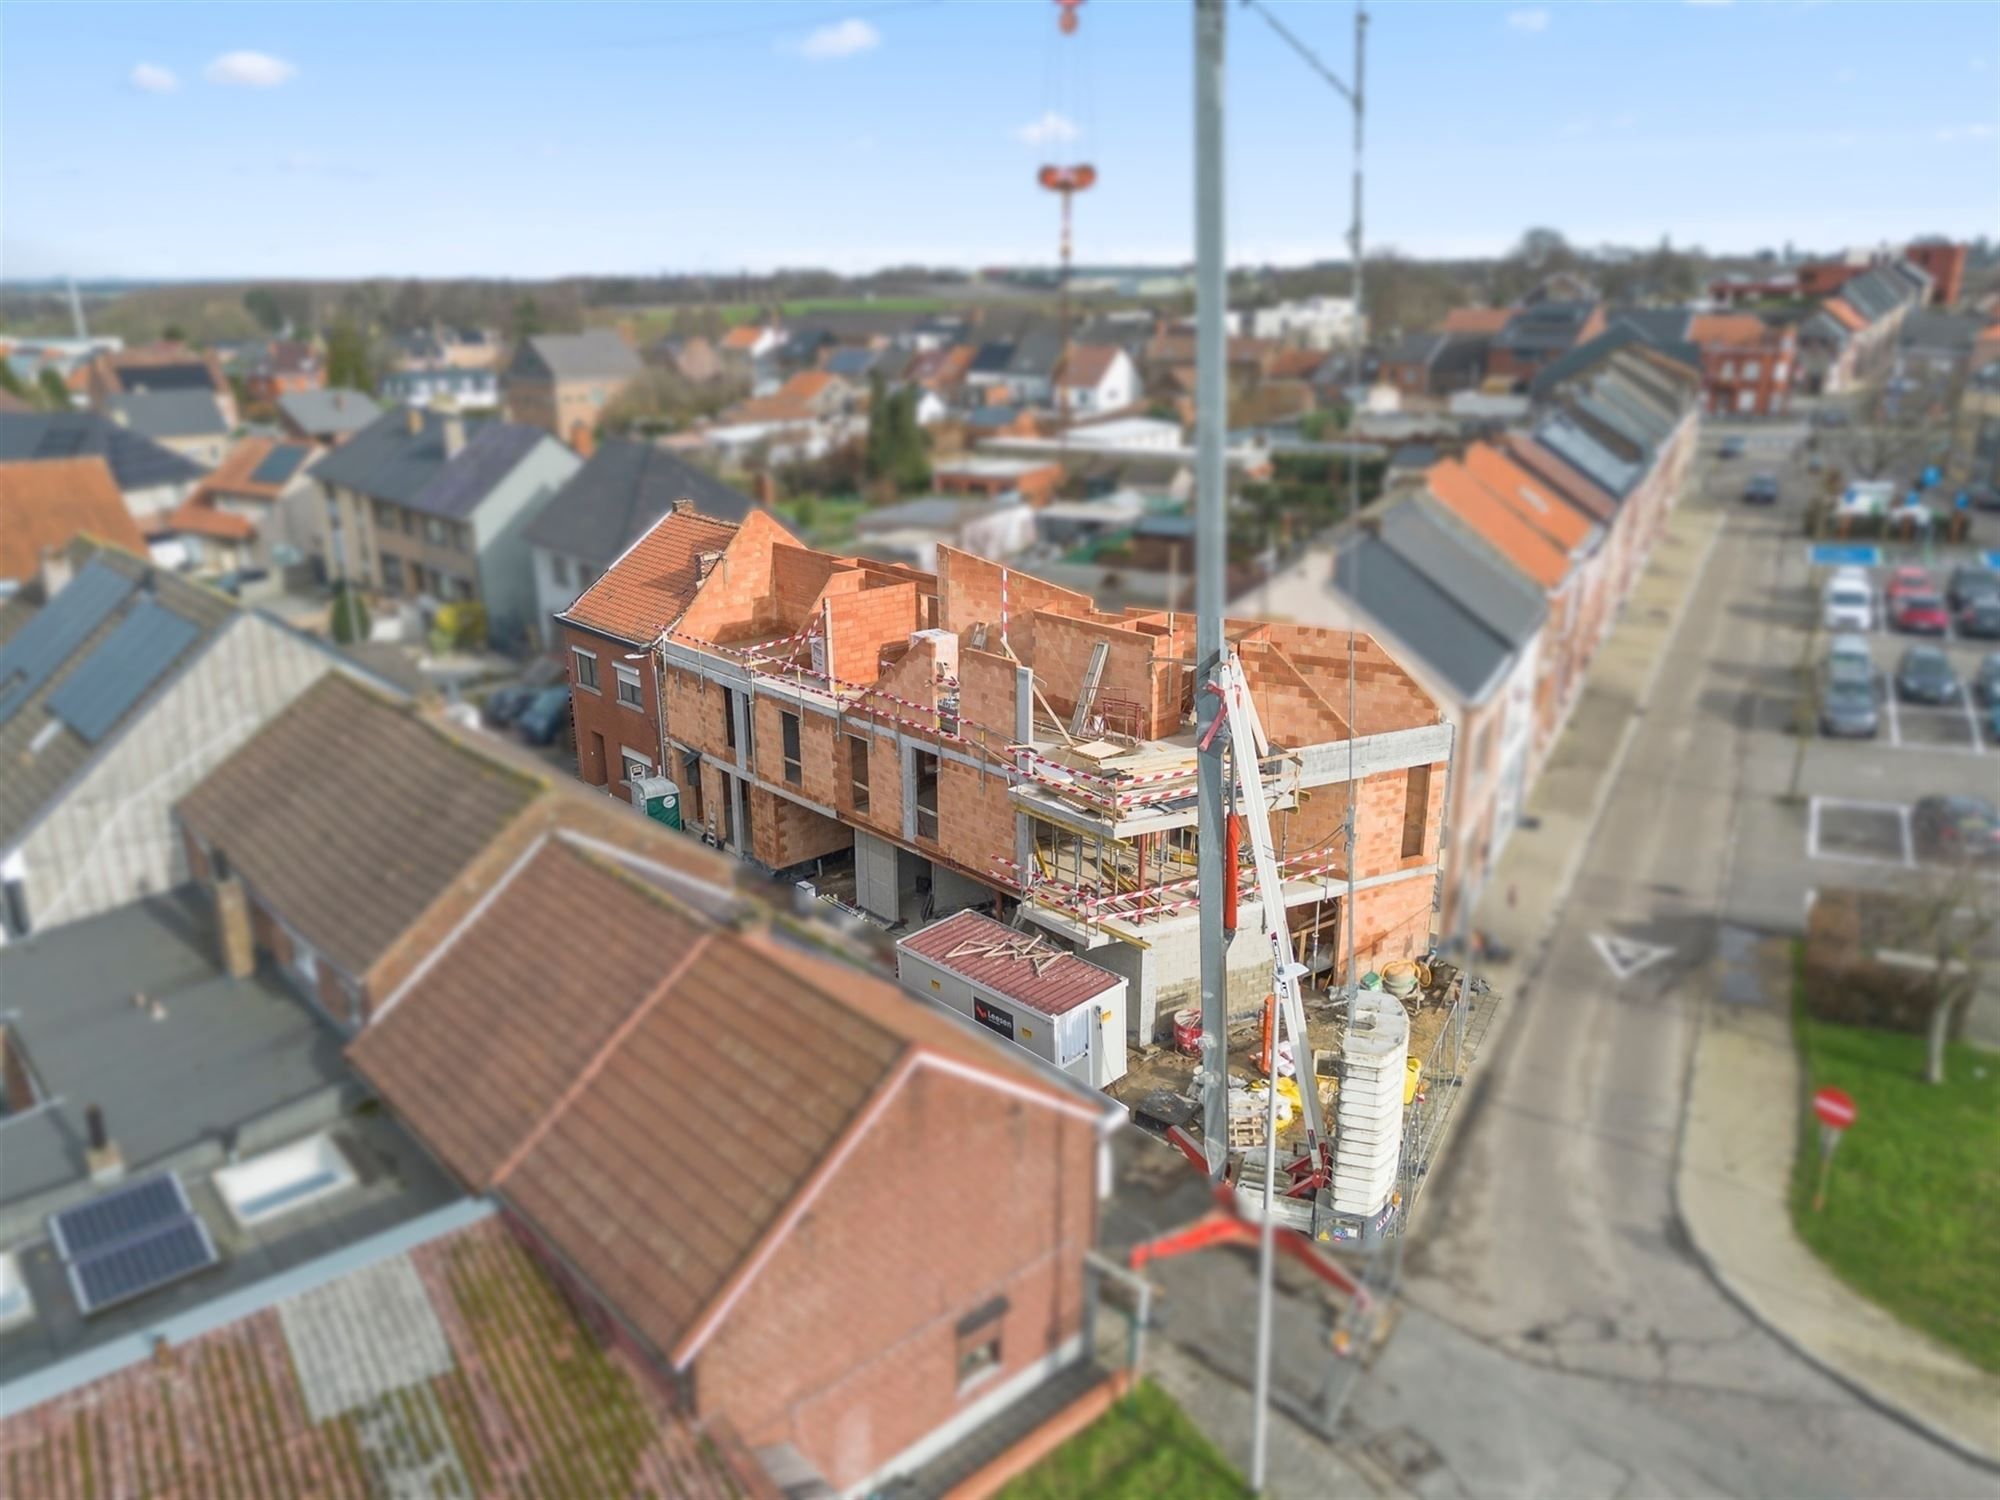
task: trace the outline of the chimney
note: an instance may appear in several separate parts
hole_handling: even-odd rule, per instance
[[[103,1112],[99,1105],[93,1103],[86,1106],[85,1112],[87,1139],[86,1162],[91,1181],[101,1185],[119,1180],[124,1174],[124,1164],[120,1148],[109,1136]]]
[[[594,430],[584,422],[579,421],[573,425],[570,445],[575,453],[581,458],[587,460],[593,455],[595,446]]]
[[[462,415],[455,413],[445,416],[442,422],[443,448],[447,460],[455,457],[465,446],[465,425]]]
[[[53,598],[68,584],[74,573],[74,564],[66,549],[57,547],[44,548],[41,559],[40,577],[45,603]]]
[[[415,436],[421,433],[423,426],[423,413],[421,409],[413,404],[405,408],[406,430],[410,436]]]
[[[767,511],[774,510],[777,498],[775,482],[769,471],[760,471],[755,475],[754,486],[754,502],[760,508]]]
[[[695,502],[690,498],[682,497],[674,501],[672,509],[674,515],[687,515],[695,512]]]
[[[130,415],[124,408],[114,407],[110,413],[112,421],[120,427],[130,427]]]
[[[698,571],[698,582],[706,580],[721,560],[723,555],[720,551],[701,552],[697,557]],[[690,502],[680,502],[680,504],[687,504]]]
[[[215,881],[214,890],[222,967],[232,979],[244,979],[254,973],[257,961],[246,893],[239,877],[231,875]]]

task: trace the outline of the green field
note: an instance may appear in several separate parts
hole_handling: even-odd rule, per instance
[[[1819,1167],[1818,1127],[1809,1117],[1794,1175],[1791,1207],[1800,1236],[1841,1279],[1906,1322],[1949,1344],[1985,1370],[2000,1371],[2000,1055],[1957,1043],[1949,1048],[1946,1084],[1934,1087],[1923,1083],[1923,1037],[1819,1022],[1798,1011],[1796,1030],[1810,1090],[1829,1084],[1845,1089],[1857,1102],[1857,1121],[1837,1148],[1824,1212],[1810,1208]]]
[[[837,550],[852,540],[857,519],[868,504],[856,495],[798,497],[779,502],[774,509],[799,527],[807,544],[822,549]]]
[[[1208,1500],[1248,1494],[1243,1480],[1166,1394],[1150,1382],[1142,1382],[1133,1394],[1000,1491],[999,1500]]]

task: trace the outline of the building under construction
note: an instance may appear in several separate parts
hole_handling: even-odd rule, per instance
[[[573,668],[602,644],[577,628],[605,600],[651,591],[660,627],[647,651],[626,653],[648,676],[628,708],[626,764],[648,761],[674,783],[683,824],[775,871],[798,876],[897,930],[972,906],[1053,936],[1129,982],[1128,1035],[1142,1044],[1164,1038],[1177,1011],[1198,1005],[1194,617],[1159,611],[1100,612],[1090,598],[946,546],[933,573],[810,550],[758,511],[733,531],[704,520],[705,548],[638,544],[568,611]],[[1306,626],[1230,621],[1226,631],[1269,741],[1263,780],[1295,958],[1320,986],[1342,978],[1350,944],[1361,971],[1427,950],[1435,901],[1451,736],[1436,704],[1371,636]],[[1245,933],[1230,949],[1231,1012],[1253,1014],[1271,988],[1271,952],[1257,935],[1260,891],[1246,846],[1235,887]],[[585,779],[610,781],[608,751],[579,746]],[[1346,836],[1349,796],[1358,797],[1352,858]],[[651,754],[632,754],[642,713]],[[593,738],[579,695],[579,742]],[[659,527],[691,526],[694,517],[668,515]]]

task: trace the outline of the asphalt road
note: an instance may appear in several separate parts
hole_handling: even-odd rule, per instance
[[[1735,502],[1744,469],[1778,467],[1769,450],[1715,474],[1710,492],[1685,502],[1729,511],[1587,848],[1558,934],[1488,1047],[1410,1247],[1401,1319],[1350,1399],[1339,1448],[1426,1500],[1460,1496],[2000,1496],[2000,1481],[1869,1406],[1757,1326],[1711,1282],[1679,1235],[1670,1197],[1674,1149],[1696,1009],[1690,979],[1713,952],[1719,918],[1750,908],[1774,925],[1799,925],[1805,891],[1824,875],[1807,855],[1802,817],[1774,822],[1762,809],[1789,780],[1797,750],[1785,727],[1803,645],[1797,491],[1774,511],[1745,511]],[[1167,1292],[1165,1336],[1233,1382],[1248,1379],[1254,1274],[1248,1255],[1224,1250],[1161,1264],[1154,1273]],[[1324,1306],[1311,1283],[1286,1276],[1276,1325],[1281,1403],[1309,1412],[1326,1365]],[[1127,1181],[1105,1220],[1111,1246],[1200,1212],[1199,1186],[1165,1176],[1157,1189]],[[1590,941],[1598,933],[1671,947],[1672,955],[1619,983]],[[1887,760],[1889,778],[1963,780],[2000,767],[2000,756]],[[1357,1474],[1328,1462],[1326,1485],[1288,1467],[1271,1489],[1282,1496],[1351,1492]],[[1805,772],[1867,784],[1866,769],[1812,748]]]
[[[1802,847],[1766,850],[1744,836],[1746,806],[1789,770],[1797,748],[1766,705],[1788,695],[1804,641],[1787,594],[1790,559],[1803,557],[1794,491],[1776,511],[1744,511],[1734,500],[1740,462],[1688,503],[1728,506],[1728,519],[1670,645],[1658,682],[1585,855],[1558,934],[1484,1065],[1453,1153],[1429,1188],[1431,1218],[1411,1248],[1405,1322],[1352,1403],[1361,1429],[1410,1424],[1437,1454],[1438,1467],[1412,1485],[1422,1494],[1977,1495],[2000,1493],[2000,1482],[1868,1406],[1761,1330],[1714,1286],[1680,1239],[1669,1191],[1695,1009],[1690,976],[1712,956],[1719,915],[1742,916],[1732,895],[1740,871]],[[1598,933],[1672,947],[1672,956],[1619,983],[1591,942]],[[1796,925],[1803,902],[1790,893],[1775,915]]]

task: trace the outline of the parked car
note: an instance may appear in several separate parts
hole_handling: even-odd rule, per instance
[[[1850,675],[1860,675],[1872,681],[1874,673],[1872,657],[1866,636],[1852,633],[1835,635],[1830,642],[1825,665],[1830,670],[1839,670]]]
[[[1811,426],[1822,428],[1841,428],[1849,425],[1850,417],[1845,408],[1837,406],[1823,406],[1814,410],[1811,420]]]
[[[1830,631],[1866,631],[1872,628],[1874,621],[1873,594],[1865,580],[1852,574],[1837,573],[1826,582],[1822,597],[1822,625]]]
[[[549,745],[560,737],[570,717],[570,689],[566,685],[538,690],[514,722],[516,729],[522,738],[534,745]]]
[[[1746,444],[1744,438],[1738,435],[1730,435],[1723,438],[1718,449],[1718,457],[1726,461],[1741,457],[1746,451]]]
[[[1893,608],[1899,596],[1908,593],[1937,594],[1937,587],[1929,571],[1918,565],[1902,565],[1893,569],[1885,580],[1883,588],[1885,606]]]
[[[2000,708],[2000,651],[1984,656],[1973,676],[1973,690],[1979,702],[1990,707]]]
[[[1959,611],[1955,618],[1956,630],[1961,637],[1972,639],[2000,639],[2000,594],[1978,597]]]
[[[1911,829],[1917,852],[1932,857],[1980,859],[2000,859],[2000,813],[1991,802],[1978,797],[1933,795],[1920,799],[1912,810]]]
[[[1819,723],[1822,734],[1831,737],[1873,738],[1879,730],[1879,713],[1872,669],[1864,675],[1856,671],[1852,663],[1829,663],[1821,678],[1819,700]]]
[[[1976,600],[2000,595],[2000,575],[1985,568],[1973,566],[1961,566],[1953,570],[1948,579],[1946,594],[1950,607],[1955,611],[1961,610]]]
[[[1972,486],[1968,492],[1969,503],[1972,508],[1983,511],[2000,511],[2000,489],[1993,486]]]
[[[1752,477],[1746,485],[1743,494],[1743,503],[1769,505],[1777,503],[1781,491],[1777,477],[1769,474],[1759,474]]]
[[[1899,632],[1909,634],[1943,635],[1949,632],[1950,617],[1942,599],[1936,594],[1910,591],[1899,594],[1891,603],[1889,612],[1891,625]]]
[[[488,694],[481,707],[482,720],[488,728],[503,728],[513,723],[534,697],[535,690],[523,684],[513,684],[500,687]]]
[[[1944,651],[1936,646],[1914,645],[1904,651],[1895,674],[1895,689],[1900,699],[1907,702],[1936,705],[1954,705],[1960,700],[1960,685]]]

